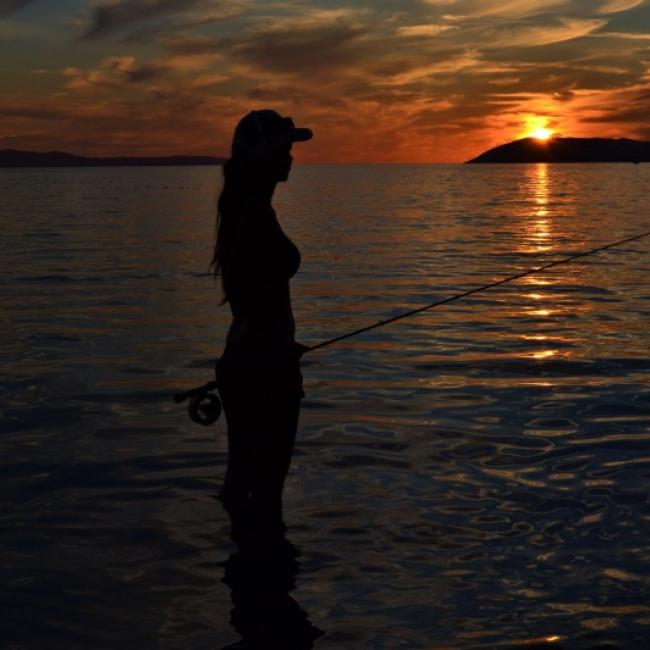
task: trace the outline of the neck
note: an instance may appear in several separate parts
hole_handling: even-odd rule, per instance
[[[258,194],[259,198],[262,203],[271,207],[272,198],[277,185],[277,181],[264,181],[257,189]]]
[[[268,212],[273,211],[272,204],[272,199],[277,183],[269,181],[259,181],[249,185],[246,189],[243,199],[243,204],[247,207],[245,211],[247,220],[250,219],[255,222],[261,219],[265,223],[268,219]]]

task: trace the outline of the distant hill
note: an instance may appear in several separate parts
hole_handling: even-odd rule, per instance
[[[562,138],[558,137],[543,141],[533,138],[523,138],[488,150],[467,163],[494,163],[583,162],[650,162],[650,142],[622,139],[590,138]]]
[[[0,167],[94,167],[117,166],[174,166],[205,165],[222,165],[225,158],[204,156],[187,156],[181,155],[157,157],[117,157],[97,158],[80,156],[63,152],[54,151],[48,152],[34,152],[6,149],[0,151]]]

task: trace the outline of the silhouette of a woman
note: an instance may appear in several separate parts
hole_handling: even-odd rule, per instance
[[[300,401],[304,396],[299,358],[308,347],[295,342],[295,325],[291,306],[289,280],[299,269],[301,253],[281,229],[271,202],[277,183],[287,181],[292,163],[290,152],[293,142],[309,140],[313,135],[309,129],[295,128],[292,119],[270,110],[251,111],[241,119],[234,133],[231,157],[223,166],[224,185],[218,201],[215,251],[212,263],[215,275],[221,275],[224,298],[220,304],[230,303],[232,319],[224,350],[216,366],[217,381],[228,428],[228,463],[226,475],[219,497],[231,518],[233,540],[239,543],[247,540],[282,538],[285,530],[282,513],[282,492],[291,459],[299,417]]]

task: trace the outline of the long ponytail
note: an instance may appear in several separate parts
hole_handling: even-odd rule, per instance
[[[213,272],[215,280],[221,275],[223,296],[219,306],[223,305],[229,301],[229,279],[227,269],[228,259],[232,251],[237,233],[244,194],[244,171],[240,161],[232,157],[223,164],[223,186],[217,202],[217,211],[214,237],[215,241],[213,257],[209,267]]]

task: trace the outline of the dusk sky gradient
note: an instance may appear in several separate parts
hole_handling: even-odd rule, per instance
[[[59,150],[88,155],[228,154],[232,132],[237,120],[251,109],[272,108],[315,130],[314,140],[294,147],[296,162],[462,162],[486,149],[523,136],[537,126],[548,126],[559,135],[581,137],[625,137],[650,139],[650,3],[646,0],[408,0],[285,2],[249,0],[0,0],[0,42],[2,46],[2,91],[0,95],[0,149]]]

